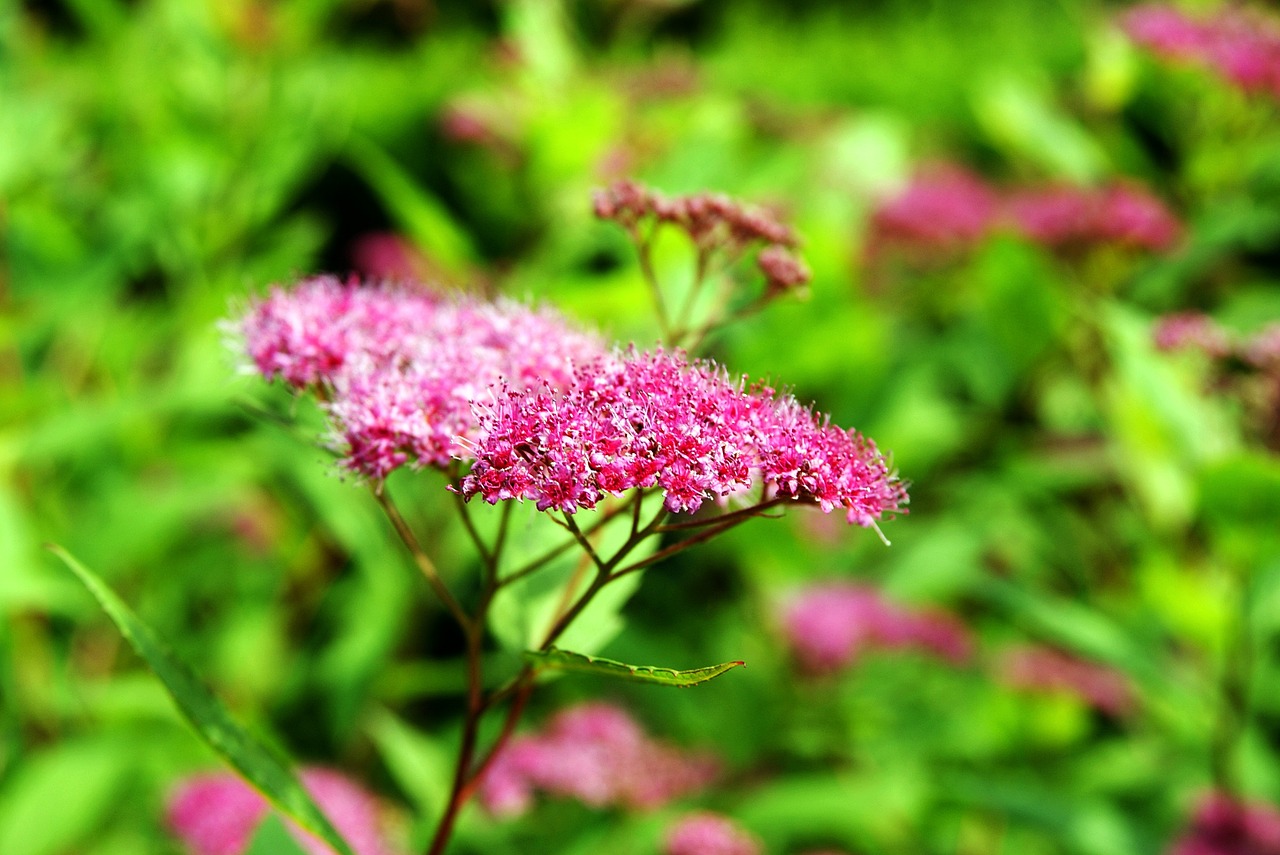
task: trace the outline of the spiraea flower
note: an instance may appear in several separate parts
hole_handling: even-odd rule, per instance
[[[590,703],[564,710],[549,721],[541,731],[519,736],[504,747],[484,774],[477,794],[482,804],[494,815],[512,816],[527,812],[537,792],[575,799],[591,807],[615,806],[631,809],[653,809],[708,785],[717,774],[718,764],[708,755],[687,752],[664,742],[650,738],[626,711],[606,703]]]
[[[168,825],[194,855],[238,855],[246,851],[257,829],[272,811],[267,801],[244,780],[231,773],[215,773],[193,777],[180,784],[171,799],[168,809]],[[315,767],[301,770],[300,777],[305,789],[357,855],[388,855],[392,852],[384,838],[377,799],[340,773]],[[289,831],[310,855],[335,855],[331,847],[288,822]]]
[[[1169,850],[1169,855],[1280,855],[1280,811],[1268,804],[1242,801],[1225,793],[1210,793],[1200,799],[1188,828]]]
[[[837,671],[855,663],[859,656],[872,650],[907,649],[924,651],[957,664],[967,661],[971,655],[973,644],[969,631],[955,618],[938,610],[910,608],[893,603],[873,588],[850,582],[833,582],[808,587],[789,599],[781,612],[782,628],[794,656],[808,670],[821,673]]]
[[[633,489],[658,488],[671,512],[694,512],[705,502],[760,487],[762,497],[817,504],[825,511],[844,510],[849,521],[865,526],[905,508],[907,493],[873,443],[855,432],[838,428],[787,396],[779,396],[767,387],[748,387],[711,362],[689,362],[682,353],[631,351],[580,366],[564,391],[548,387],[508,390],[490,406],[477,407],[480,429],[469,451],[476,463],[459,488],[466,499],[478,496],[491,503],[517,498],[535,501],[539,509],[572,513]]]
[[[1155,251],[1170,249],[1179,239],[1182,231],[1180,222],[1161,201],[1146,190],[1128,183],[1116,183],[1099,189],[1064,185],[1019,191],[1012,194],[1006,202],[1008,218],[1013,229],[1030,240],[1052,248],[1079,248],[1102,244]]]
[[[1203,18],[1191,18],[1170,5],[1148,4],[1129,10],[1120,21],[1132,40],[1169,60],[1192,62],[1211,68],[1246,93],[1263,92],[1280,98],[1280,23],[1257,11],[1234,5],[1224,6],[1211,15]]]
[[[491,394],[490,387],[502,382],[510,389],[558,387],[572,379],[574,364],[599,357],[604,347],[595,336],[575,329],[556,313],[507,300],[489,302],[461,297],[446,297],[406,285],[363,285],[317,276],[291,290],[277,289],[253,305],[236,327],[251,361],[267,380],[279,378],[297,390],[313,389],[319,393],[331,421],[330,443],[340,455],[342,467],[378,482],[401,465],[444,467],[466,452],[459,440],[476,432],[472,402]]]
[[[685,816],[672,826],[665,835],[664,855],[762,855],[763,847],[757,838],[727,817],[706,811]]]
[[[1231,352],[1232,346],[1229,338],[1225,331],[1209,316],[1198,312],[1183,312],[1162,317],[1156,326],[1153,337],[1156,347],[1164,352],[1185,349],[1197,349],[1214,358],[1222,358]]]
[[[1072,695],[1097,710],[1112,716],[1121,716],[1131,711],[1136,702],[1130,681],[1122,673],[1106,666],[1086,661],[1054,649],[1042,647],[1024,646],[1007,650],[1000,659],[1000,676],[1007,685],[1026,692]]]
[[[593,199],[593,208],[597,217],[615,221],[629,229],[645,222],[661,222],[681,228],[700,247],[739,247],[755,244],[795,247],[796,241],[794,233],[764,209],[746,206],[720,193],[700,193],[682,196],[667,196],[631,180],[622,180],[596,192]]]
[[[872,215],[868,237],[869,252],[875,254],[890,248],[931,252],[953,252],[973,246],[986,237],[996,225],[999,211],[998,193],[981,177],[959,166],[943,164],[924,167],[899,191],[881,200]]]

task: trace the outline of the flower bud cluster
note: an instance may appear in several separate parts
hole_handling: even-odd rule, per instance
[[[1192,62],[1212,69],[1243,91],[1280,97],[1280,27],[1275,20],[1238,6],[1226,5],[1204,19],[1191,18],[1174,6],[1162,4],[1146,4],[1128,11],[1120,21],[1130,38],[1168,60]]]
[[[685,816],[672,826],[666,833],[663,851],[664,855],[763,855],[763,846],[758,839],[728,818],[718,814],[703,811]]]
[[[503,748],[485,772],[478,791],[479,800],[493,815],[514,816],[528,811],[536,791],[575,799],[591,807],[617,806],[632,809],[653,809],[708,785],[717,775],[718,765],[709,755],[689,753],[647,736],[637,722],[623,709],[604,703],[589,703],[566,709],[550,720],[541,732],[518,736]]]
[[[465,498],[479,496],[491,503],[512,499],[535,500],[539,509],[572,513],[633,489],[660,487],[668,511],[695,512],[704,502],[762,486],[762,496],[816,504],[826,512],[843,508],[849,521],[864,526],[906,507],[907,493],[873,443],[855,432],[833,426],[788,396],[777,396],[769,387],[747,387],[710,362],[691,362],[681,353],[631,351],[580,366],[563,392],[549,387],[506,390],[491,407],[476,407],[481,429],[469,451],[477,460],[460,487]]]
[[[1030,692],[1073,695],[1095,709],[1113,716],[1119,717],[1133,710],[1135,702],[1132,686],[1127,678],[1120,672],[1108,667],[1083,660],[1051,648],[1024,646],[1006,650],[1001,659],[1000,673],[1004,682],[1011,687]]]
[[[260,793],[238,776],[225,772],[193,777],[183,782],[174,793],[168,808],[168,825],[194,855],[239,855],[247,850],[258,828],[271,812],[270,806]],[[357,855],[389,855],[392,851],[385,842],[381,826],[379,806],[375,798],[340,773],[312,766],[301,771],[300,778],[305,789]],[[290,822],[287,826],[290,833],[309,855],[335,855],[332,848]]]
[[[1196,808],[1189,827],[1169,850],[1169,855],[1275,855],[1280,855],[1280,811],[1268,804],[1245,802],[1225,793],[1210,793],[1201,799]]]
[[[795,290],[810,280],[810,271],[792,251],[798,243],[792,230],[764,210],[745,206],[722,194],[706,193],[669,197],[631,180],[624,179],[596,192],[593,201],[595,215],[599,218],[614,221],[633,233],[642,225],[668,224],[685,232],[701,253],[725,252],[734,255],[752,246],[762,246],[757,258],[757,265],[766,280],[767,289],[772,292]]]
[[[315,390],[325,402],[332,426],[331,440],[345,468],[378,482],[403,464],[443,467],[464,453],[458,439],[476,432],[472,403],[500,381],[512,389],[556,387],[571,380],[575,363],[596,358],[605,350],[597,337],[571,328],[558,314],[507,300],[488,302],[459,297],[450,298],[406,286],[362,285],[317,276],[288,291],[277,289],[253,305],[236,327],[257,370],[268,380],[280,378],[297,390]]]
[[[912,609],[892,603],[873,588],[849,582],[833,582],[805,588],[787,602],[782,612],[782,628],[794,657],[808,670],[823,674],[852,666],[863,652],[879,649],[925,651],[956,664],[967,662],[972,653],[973,643],[969,632],[956,618],[936,610]]]
[[[975,174],[955,166],[937,166],[925,169],[896,194],[881,201],[872,216],[868,238],[871,255],[891,247],[930,252],[955,253],[974,246],[998,231],[1007,231],[1053,250],[1068,250],[1107,245],[1155,251],[1169,250],[1181,237],[1181,225],[1165,205],[1148,192],[1127,182],[1093,188],[1063,185],[1020,189],[1003,194]]]

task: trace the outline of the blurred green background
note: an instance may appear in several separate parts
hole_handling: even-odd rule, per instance
[[[687,693],[563,679],[535,697],[532,721],[580,697],[618,699],[662,737],[724,756],[726,780],[694,803],[730,813],[780,854],[827,846],[851,853],[1158,854],[1178,835],[1196,795],[1226,781],[1253,800],[1280,802],[1280,460],[1251,432],[1246,402],[1210,385],[1205,359],[1154,351],[1152,320],[1175,309],[1203,309],[1243,333],[1280,318],[1280,115],[1267,97],[1246,97],[1205,70],[1161,64],[1128,42],[1114,23],[1123,6],[1081,1],[841,2],[749,0],[280,0],[6,0],[0,6],[0,851],[6,855],[179,853],[162,824],[165,796],[182,776],[217,765],[87,594],[40,544],[57,541],[105,576],[238,713],[304,761],[342,767],[384,797],[404,839],[420,849],[443,796],[463,686],[460,643],[423,592],[368,493],[337,477],[315,437],[318,413],[240,373],[218,324],[270,284],[354,267],[359,239],[374,232],[401,234],[438,281],[546,301],[621,340],[655,341],[641,278],[623,234],[590,216],[590,190],[625,175],[673,193],[711,189],[779,208],[799,233],[814,276],[810,300],[784,301],[714,340],[712,354],[735,371],[771,379],[874,438],[913,484],[911,514],[884,527],[894,546],[807,512],[755,523],[647,573],[606,656],[683,667],[742,658],[750,667]],[[1005,235],[939,266],[871,271],[862,261],[869,212],[917,163],[959,161],[1006,185],[1127,178],[1146,184],[1183,218],[1188,234],[1176,252],[1065,257]],[[780,599],[807,579],[867,579],[903,602],[941,606],[962,617],[980,638],[977,663],[959,669],[916,656],[870,657],[839,678],[814,681],[797,674],[779,638]],[[514,822],[468,813],[454,852],[653,853],[671,810],[634,816],[553,802]],[[1073,696],[1016,693],[988,667],[1012,643],[1047,644],[1122,671],[1140,699],[1132,715],[1104,716]],[[400,475],[393,485],[423,524],[445,512],[440,475]],[[441,529],[434,549],[463,589],[469,566],[462,537]]]

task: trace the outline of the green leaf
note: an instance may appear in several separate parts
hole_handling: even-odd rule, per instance
[[[545,651],[525,651],[524,658],[539,670],[557,670],[583,672],[675,687],[687,687],[706,682],[745,663],[740,660],[689,670],[677,670],[654,666],[637,666],[598,657],[592,657],[560,649],[553,646]]]
[[[125,637],[165,686],[180,710],[203,739],[221,756],[274,804],[306,830],[316,835],[342,855],[355,855],[308,795],[291,770],[289,762],[269,746],[259,741],[235,721],[222,703],[205,687],[191,670],[169,650],[168,646],[96,575],[60,547],[50,545],[49,549],[66,564],[92,593]]]
[[[289,831],[285,823],[278,815],[272,814],[265,819],[254,834],[245,855],[306,855],[306,851],[294,836]]]

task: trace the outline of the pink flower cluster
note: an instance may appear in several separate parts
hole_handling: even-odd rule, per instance
[[[252,306],[235,327],[251,360],[266,380],[280,378],[297,390],[315,389],[325,402],[333,428],[332,441],[345,468],[377,481],[404,464],[442,467],[466,452],[459,439],[475,432],[472,401],[490,395],[490,387],[501,382],[511,389],[562,385],[572,378],[574,364],[599,357],[604,347],[594,336],[572,329],[559,315],[506,300],[488,302],[465,298],[448,298],[409,286],[365,285],[324,276],[306,280],[291,290],[276,289]]]
[[[938,164],[924,168],[896,194],[882,200],[873,213],[870,228],[869,246],[873,252],[888,246],[925,249],[933,251],[955,251],[978,243],[991,232],[999,214],[999,200],[995,191],[979,176],[958,166]]]
[[[239,855],[247,849],[255,832],[272,810],[267,801],[244,780],[231,773],[216,773],[187,779],[175,791],[168,808],[168,825],[194,855]],[[357,855],[387,855],[391,852],[382,835],[378,804],[374,797],[339,773],[321,768],[306,768],[299,774],[306,790]],[[310,855],[334,855],[332,848],[288,822],[289,832]]]
[[[1189,827],[1169,850],[1169,855],[1280,855],[1280,811],[1267,804],[1242,802],[1224,793],[1210,793],[1201,799],[1194,813]]]
[[[606,703],[590,703],[564,710],[549,721],[541,732],[516,737],[500,752],[481,780],[478,797],[487,810],[502,817],[523,814],[531,805],[535,791],[574,798],[591,807],[618,806],[633,809],[652,809],[709,784],[717,774],[718,764],[709,756],[689,753],[648,737],[626,711]]]
[[[939,611],[910,609],[890,602],[874,589],[851,582],[833,582],[805,588],[786,603],[782,615],[782,627],[793,654],[804,667],[815,672],[831,672],[852,665],[861,653],[870,649],[913,649],[926,651],[957,664],[967,662],[972,653],[973,642],[967,629],[956,618]]]
[[[810,271],[792,252],[797,243],[794,233],[765,210],[743,205],[723,194],[706,193],[669,197],[631,180],[621,180],[596,193],[592,202],[597,218],[612,220],[633,232],[643,224],[647,229],[658,224],[671,225],[685,232],[702,253],[722,251],[734,254],[754,245],[763,247],[757,257],[757,263],[770,291],[779,292],[800,287],[809,281]]]
[[[1186,312],[1165,316],[1158,321],[1153,337],[1157,348],[1166,351],[1185,349],[1200,350],[1213,359],[1235,358],[1241,363],[1256,370],[1280,376],[1280,323],[1271,323],[1252,335],[1241,337],[1233,336],[1207,315],[1195,312]]]
[[[1082,660],[1057,650],[1041,647],[1018,647],[1005,652],[1000,663],[1000,673],[1006,685],[1026,691],[1045,693],[1065,693],[1079,698],[1099,711],[1118,717],[1131,712],[1135,704],[1133,689],[1125,675],[1111,668]]]
[[[670,512],[694,512],[709,498],[722,498],[762,484],[765,497],[817,504],[826,512],[843,508],[849,521],[865,526],[886,515],[905,510],[906,492],[872,442],[856,433],[833,426],[788,396],[779,397],[766,387],[746,388],[712,363],[688,361],[682,353],[628,353],[581,366],[564,392],[547,387],[509,390],[480,415],[480,430],[470,452],[477,460],[460,487],[465,498],[480,496],[490,503],[511,499],[530,499],[542,510],[555,509],[568,513],[595,506],[603,497],[641,488],[660,487]]]
[[[1152,3],[1129,10],[1121,19],[1122,26],[1133,40],[1168,60],[1193,62],[1213,69],[1224,78],[1248,93],[1266,93],[1280,98],[1280,25],[1263,14],[1232,5],[1225,5],[1210,17],[1199,19],[1189,17],[1171,5]]]
[[[728,818],[721,815],[704,811],[684,816],[668,830],[665,837],[664,855],[762,855],[763,847],[758,839]]]
[[[872,215],[868,243],[872,256],[887,248],[952,253],[974,246],[998,230],[1005,229],[1056,251],[1106,245],[1158,251],[1170,249],[1181,237],[1181,225],[1165,205],[1147,191],[1128,183],[1115,183],[1097,188],[1061,185],[1022,189],[1003,195],[977,175],[955,166],[927,167],[896,195],[884,200]]]

